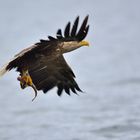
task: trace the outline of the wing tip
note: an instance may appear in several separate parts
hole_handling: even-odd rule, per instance
[[[80,26],[81,31],[79,30],[78,32],[79,21],[80,17],[78,14],[76,17],[72,26],[71,27],[71,22],[68,22],[66,25],[65,30],[64,28],[64,32],[62,35],[62,30],[60,29],[58,29],[56,33],[56,37],[50,36],[48,36],[48,40],[40,40],[40,42],[38,43],[36,43],[36,45],[40,45],[44,43],[46,43],[50,41],[55,41],[60,40],[67,41],[71,41],[75,40],[80,41],[84,38],[85,38],[88,32],[88,30],[86,34],[84,34],[85,30],[84,32],[85,29],[89,30],[86,28],[89,28],[87,24],[89,18],[89,14],[87,14],[84,19],[82,25],[83,23],[84,25],[83,29],[81,24],[81,28]]]
[[[52,39],[53,41],[59,39],[57,40],[62,40],[60,39],[68,41],[71,40],[76,40],[80,41],[84,38],[86,37],[87,33],[86,34],[84,33],[86,29],[88,33],[88,31],[89,25],[87,25],[89,17],[89,14],[87,14],[84,19],[80,28],[79,27],[79,31],[78,32],[78,27],[80,16],[78,15],[75,19],[73,24],[71,27],[71,22],[68,22],[65,27],[64,31],[63,35],[64,33],[64,37],[63,38],[62,31],[63,30],[59,29],[58,30],[56,34],[56,38],[52,37],[53,36],[48,36],[48,38],[51,42]]]

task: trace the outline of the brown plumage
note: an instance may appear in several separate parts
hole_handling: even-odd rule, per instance
[[[58,29],[56,36],[57,37],[48,36],[48,40],[43,40],[26,49],[25,49],[18,54],[8,63],[0,70],[0,75],[4,74],[5,72],[10,70],[14,68],[16,68],[19,73],[20,71],[20,75],[22,78],[23,74],[23,71],[28,71],[28,75],[30,76],[32,81],[34,85],[37,90],[41,90],[45,93],[51,89],[56,86],[58,88],[57,93],[59,96],[61,95],[63,90],[68,94],[70,95],[70,91],[71,91],[77,95],[77,91],[82,91],[79,87],[75,80],[75,76],[72,70],[68,65],[65,60],[62,53],[66,53],[74,50],[81,47],[82,46],[89,46],[88,42],[82,40],[86,37],[89,27],[89,25],[87,25],[88,20],[88,16],[86,16],[78,32],[77,30],[79,22],[79,16],[78,16],[75,21],[72,27],[70,22],[68,22],[64,31],[64,35],[63,37],[61,29]],[[28,86],[32,86],[29,83]],[[23,87],[22,86],[20,87],[24,88],[27,86]],[[20,82],[20,77],[19,80]]]

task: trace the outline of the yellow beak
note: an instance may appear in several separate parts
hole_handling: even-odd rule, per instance
[[[84,40],[80,42],[79,41],[79,46],[89,46],[89,42]]]

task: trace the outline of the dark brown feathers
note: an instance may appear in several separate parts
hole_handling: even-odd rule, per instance
[[[64,32],[64,36],[62,33],[62,30],[60,29],[59,28],[56,34],[56,37],[48,36],[48,40],[42,40],[41,38],[40,42],[39,42],[35,44],[37,46],[31,50],[33,51],[33,50],[37,51],[41,49],[39,48],[43,47],[43,49],[45,48],[46,50],[46,48],[50,49],[50,47],[54,46],[53,44],[60,42],[74,41],[78,41],[79,42],[83,40],[87,35],[89,29],[89,25],[87,24],[89,16],[87,15],[83,21],[83,22],[80,28],[79,29],[78,31],[79,17],[79,16],[76,18],[73,24],[73,26],[69,21],[65,28]],[[29,53],[30,56],[30,52],[26,52]]]
[[[79,21],[79,15],[76,19],[72,28],[71,35],[71,37],[75,37],[76,35],[76,33]]]
[[[79,16],[78,16],[75,21],[71,29],[70,27],[71,23],[69,21],[68,24],[67,23],[66,27],[64,31],[64,38],[62,35],[61,29],[59,29],[59,35],[58,37],[57,35],[57,39],[62,39],[64,41],[74,41],[72,40],[82,41],[86,36],[88,32],[89,26],[90,25],[87,25],[88,20],[88,16],[86,16],[79,30],[80,31],[76,31],[78,30],[79,18]],[[57,34],[58,35],[58,31]]]
[[[78,91],[82,92],[75,80],[75,76],[72,70],[68,65],[65,60],[60,50],[59,45],[64,43],[60,43],[62,42],[66,42],[70,41],[70,42],[74,41],[74,42],[78,43],[83,40],[86,36],[88,32],[89,28],[88,21],[88,16],[86,16],[82,23],[80,27],[78,27],[79,23],[79,15],[75,20],[73,24],[72,25],[69,21],[65,28],[64,32],[60,29],[59,28],[56,34],[56,37],[48,36],[48,39],[46,40],[41,39],[40,42],[39,42],[32,46],[22,51],[18,54],[15,56],[13,60],[9,62],[8,67],[7,65],[6,70],[10,70],[14,68],[18,68],[16,69],[21,73],[23,69],[27,69],[32,79],[35,86],[36,86],[37,90],[41,90],[45,93],[47,92],[54,87],[58,87],[57,94],[60,96],[64,90],[69,96],[71,92],[77,94],[77,90]]]
[[[71,29],[71,24],[69,21],[65,28],[64,33],[64,37],[61,30],[62,29],[58,29],[58,30],[56,34],[56,38],[51,36],[48,36],[49,41],[82,41],[86,36],[88,32],[89,26],[88,24],[87,26],[88,18],[89,16],[87,15],[84,20],[80,28],[79,27],[79,31],[78,32],[79,17],[79,16],[76,18],[72,27]],[[36,44],[40,44],[43,42],[40,42]],[[46,41],[48,41],[47,39]]]
[[[45,61],[39,64],[41,65],[37,66],[39,67],[30,66],[29,71],[30,76],[32,77],[33,82],[38,90],[43,90],[44,94],[45,93],[54,87],[57,86],[58,90],[57,93],[59,96],[61,95],[63,90],[68,94],[70,95],[70,91],[74,92],[76,95],[76,90],[82,92],[78,85],[74,79],[75,76],[73,72],[66,62],[63,56],[59,56],[61,57],[55,59],[49,63],[43,59]]]
[[[66,38],[70,36],[70,22],[69,22],[66,27],[64,33],[64,35]]]

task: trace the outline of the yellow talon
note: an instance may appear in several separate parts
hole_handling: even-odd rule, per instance
[[[21,77],[23,82],[24,80],[28,86],[31,86],[33,83],[31,78],[28,74],[28,76],[26,75]]]
[[[21,73],[21,77],[18,77],[18,79],[20,82],[21,88],[23,89],[27,87],[28,86],[32,86],[33,84],[32,80],[28,72],[29,71],[24,71]]]
[[[33,88],[35,92],[35,97],[31,100],[33,101],[37,96],[37,90],[34,84],[33,83],[31,78],[27,70],[26,71],[22,71],[21,75],[22,76],[17,78],[18,80],[19,82],[20,80],[20,85],[22,89],[23,89],[29,86]]]

